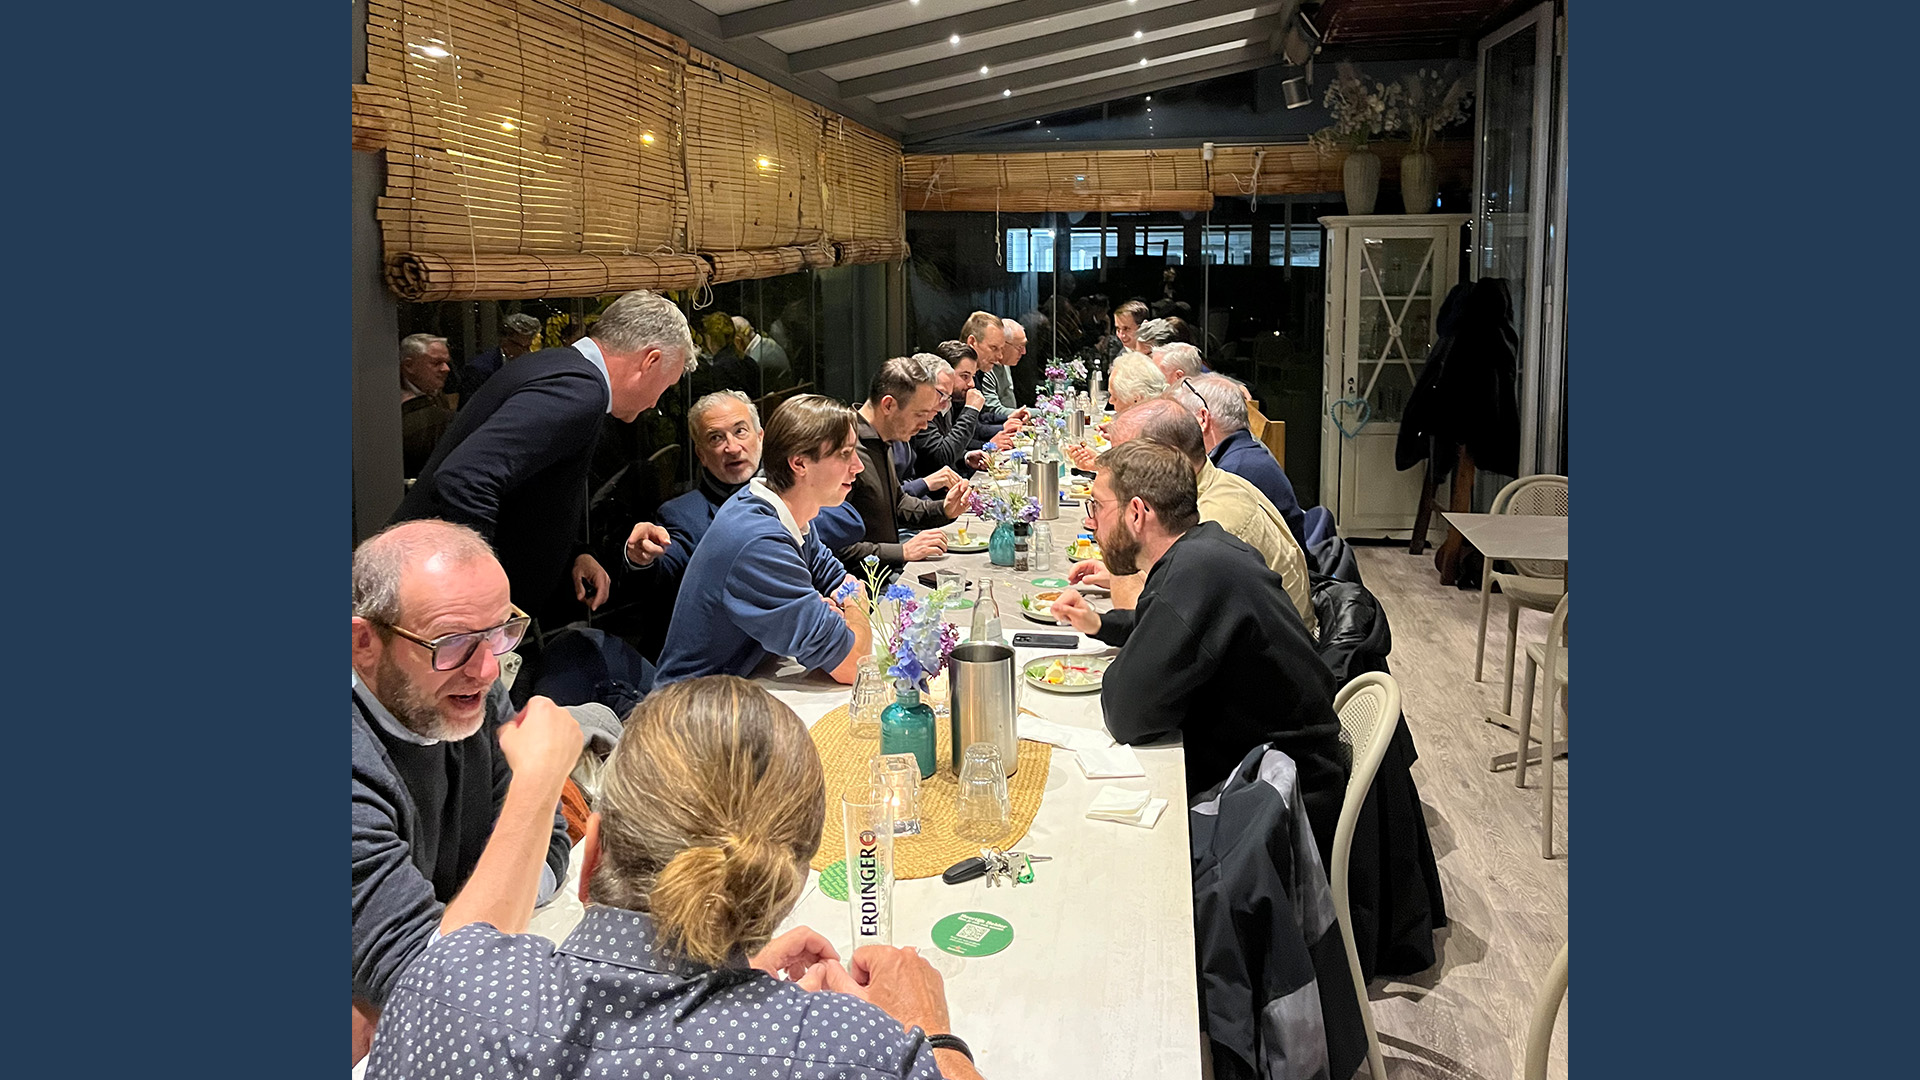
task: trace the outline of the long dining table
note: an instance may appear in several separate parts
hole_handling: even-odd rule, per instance
[[[893,944],[915,946],[943,974],[953,1030],[971,1045],[983,1075],[997,1077],[1187,1080],[1202,1075],[1183,750],[1176,744],[1136,748],[1145,778],[1089,780],[1066,747],[1054,747],[1041,806],[1017,849],[1051,859],[1035,864],[1032,884],[990,887],[985,878],[950,886],[937,877],[898,881],[894,891]],[[1066,551],[1079,519],[1077,504],[1061,506],[1049,570],[1020,572],[990,564],[987,554],[953,554],[910,564],[898,579],[924,595],[919,576],[943,569],[960,570],[969,582],[993,581],[1006,639],[1025,631],[1074,635],[1075,648],[1016,648],[1016,669],[1051,652],[1105,652],[1110,647],[1065,627],[1042,625],[1021,613],[1019,598],[1042,589],[1033,579],[1067,577]],[[850,688],[781,658],[764,664],[754,677],[810,725],[850,699]],[[1013,942],[997,954],[961,958],[935,949],[931,932],[938,919],[960,912],[989,912],[1013,926]],[[1105,734],[1099,693],[1059,693],[1019,682],[1017,705],[1053,723]],[[811,925],[845,955],[852,938],[848,905],[821,892],[818,872],[811,872],[801,899],[784,926]],[[1170,804],[1151,829],[1086,817],[1096,794],[1105,786],[1150,790]],[[535,914],[529,930],[559,942],[581,918],[577,847],[569,879],[556,899]],[[961,608],[946,614],[966,635],[972,612]]]

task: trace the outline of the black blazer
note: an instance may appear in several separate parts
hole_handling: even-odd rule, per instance
[[[869,553],[876,556],[886,565],[896,571],[905,565],[904,546],[900,538],[901,528],[922,529],[941,526],[952,520],[944,513],[944,499],[927,499],[904,493],[887,444],[863,417],[856,417],[857,451],[864,467],[846,501],[862,518],[866,532],[861,539],[834,551],[856,577],[866,573],[862,562]]]
[[[546,622],[566,622],[578,609],[568,578],[573,555],[586,550],[587,472],[610,400],[608,385],[596,367],[577,348],[561,347],[517,358],[491,377],[457,415],[389,523],[434,517],[474,527],[490,540],[510,580],[514,602]]]

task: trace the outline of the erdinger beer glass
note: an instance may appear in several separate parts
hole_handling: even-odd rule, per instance
[[[891,944],[892,890],[894,879],[892,861],[894,834],[893,810],[887,789],[863,784],[848,790],[842,797],[848,893],[852,931],[852,951],[871,944]]]

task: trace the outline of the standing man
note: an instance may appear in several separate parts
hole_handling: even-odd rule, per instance
[[[936,385],[921,363],[909,358],[888,359],[874,376],[866,402],[860,408],[855,426],[862,469],[848,500],[864,521],[866,531],[862,539],[836,551],[849,570],[860,565],[866,556],[875,555],[891,569],[945,551],[947,539],[939,527],[960,516],[970,487],[964,480],[948,484],[943,501],[907,495],[894,465],[894,444],[903,444],[926,427],[940,407]],[[902,525],[924,530],[902,542]]]
[[[630,422],[646,409],[694,363],[688,325],[679,310],[665,298],[644,290],[627,293],[607,308],[589,335],[572,344],[521,358],[489,381],[458,415],[392,518],[392,523],[433,517],[471,526],[492,543],[510,581],[515,602],[550,628],[571,621],[581,604],[595,610],[607,599],[611,579],[589,552],[586,516],[588,469],[605,414]]]
[[[1077,591],[1065,590],[1050,611],[1075,629],[1122,648],[1106,673],[1100,695],[1107,728],[1117,740],[1131,745],[1178,733],[1184,741],[1189,799],[1222,782],[1250,749],[1274,741],[1297,765],[1307,813],[1323,852],[1330,845],[1348,778],[1334,709],[1334,680],[1292,607],[1280,578],[1265,566],[1254,549],[1198,516],[1195,470],[1176,450],[1153,440],[1137,439],[1103,454],[1087,517],[1114,574],[1146,571],[1146,584],[1135,609],[1096,613]]]
[[[1201,426],[1210,460],[1219,468],[1247,479],[1280,511],[1298,545],[1306,547],[1304,515],[1285,472],[1266,447],[1253,437],[1248,429],[1247,394],[1239,382],[1217,374],[1191,376],[1169,386],[1170,395],[1195,415]]]
[[[546,698],[534,697],[518,717],[510,710],[496,657],[516,647],[529,621],[510,601],[508,578],[484,540],[473,529],[434,520],[392,526],[359,546],[352,564],[352,959],[355,1062],[365,1054],[381,1009],[400,974],[444,930],[478,920],[511,934],[523,932],[537,903],[544,903],[567,874],[569,843],[565,821],[555,808],[584,741],[578,721]]]
[[[416,477],[456,414],[442,394],[451,373],[450,354],[446,338],[423,333],[405,336],[400,343],[401,402],[403,445],[403,475],[408,478]]]
[[[462,369],[459,381],[463,406],[496,373],[508,362],[530,353],[542,330],[541,322],[531,314],[513,312],[502,320],[499,346],[472,357]]]

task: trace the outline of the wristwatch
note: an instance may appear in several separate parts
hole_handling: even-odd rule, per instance
[[[968,1045],[960,1038],[951,1034],[933,1034],[927,1036],[928,1043],[936,1050],[951,1050],[960,1053],[973,1063],[974,1058]]]

